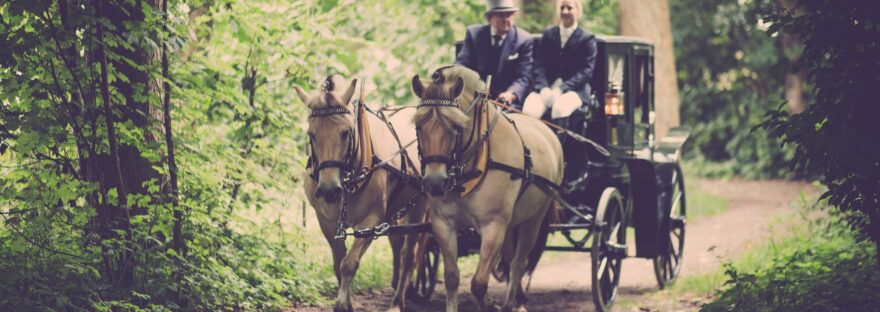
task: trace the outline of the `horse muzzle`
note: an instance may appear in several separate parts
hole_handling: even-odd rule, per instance
[[[449,180],[447,175],[445,173],[439,174],[427,175],[423,178],[424,188],[431,196],[438,197],[444,195],[448,189]]]
[[[342,189],[341,185],[336,184],[336,185],[328,183],[320,183],[316,191],[316,197],[323,198],[325,202],[330,203],[337,203],[341,199]]]

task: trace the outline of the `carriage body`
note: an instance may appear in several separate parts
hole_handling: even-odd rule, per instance
[[[662,239],[667,231],[670,202],[675,172],[681,172],[678,163],[681,146],[687,138],[689,130],[682,128],[672,128],[660,142],[655,141],[654,79],[654,50],[651,43],[641,38],[617,36],[598,36],[597,41],[597,59],[591,83],[599,109],[587,112],[579,111],[569,117],[553,121],[559,125],[584,136],[602,145],[611,155],[606,157],[590,146],[565,135],[560,135],[566,157],[566,181],[583,179],[581,184],[564,196],[570,203],[583,206],[595,207],[604,189],[614,187],[620,192],[627,207],[628,226],[635,228],[636,242],[635,257],[655,258],[663,245]],[[576,219],[573,214],[563,209],[559,218],[564,224]]]
[[[568,117],[550,121],[563,128],[592,141],[600,148],[558,131],[565,158],[565,181],[556,199],[558,203],[550,230],[564,235],[570,244],[544,246],[547,251],[590,252],[592,259],[592,293],[596,308],[601,311],[608,310],[615,300],[622,259],[629,257],[652,259],[658,283],[661,288],[674,280],[679,271],[684,239],[685,213],[684,181],[679,163],[680,150],[690,132],[684,128],[672,128],[660,141],[655,141],[654,84],[654,46],[643,38],[616,36],[598,36],[596,62],[591,84],[599,109],[590,110],[583,107]],[[431,242],[430,233],[425,233],[422,239],[428,247],[420,249],[417,259],[418,270],[414,295],[417,300],[430,298],[437,275],[439,252]],[[459,256],[479,252],[480,240],[475,230],[469,229],[459,234]],[[628,228],[634,228],[636,246],[627,246],[626,233]],[[457,41],[455,48],[458,54],[462,43]]]

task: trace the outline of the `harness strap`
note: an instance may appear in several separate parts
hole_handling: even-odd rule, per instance
[[[348,164],[342,161],[331,160],[329,161],[325,161],[320,164],[316,170],[317,171],[319,171],[328,168],[338,168],[343,169],[349,166],[348,165]]]

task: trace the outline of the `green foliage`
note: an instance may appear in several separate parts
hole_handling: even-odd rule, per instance
[[[773,134],[796,148],[794,162],[808,174],[821,180],[828,190],[823,196],[833,205],[843,211],[857,211],[867,217],[870,222],[859,221],[853,224],[864,230],[880,247],[880,153],[875,137],[880,131],[880,124],[877,120],[877,100],[880,96],[880,78],[877,74],[880,70],[880,17],[877,13],[880,7],[878,2],[805,0],[798,2],[801,10],[789,11],[770,11],[766,19],[774,24],[767,32],[775,36],[781,32],[796,35],[804,40],[803,66],[814,84],[813,93],[817,102],[803,113],[791,116],[778,112],[770,112],[764,126]]]
[[[781,177],[792,176],[792,170],[788,164],[793,155],[793,149],[780,146],[780,140],[755,127],[762,123],[766,113],[776,109],[782,102],[787,62],[780,46],[759,27],[760,6],[770,2],[766,0],[743,1],[729,0],[671,0],[670,5],[681,101],[682,124],[689,126],[692,130],[686,157],[692,160],[699,174],[710,176],[729,176],[734,175],[755,178]]]
[[[767,256],[762,257],[760,262],[753,263],[754,269],[745,269],[740,265],[725,263],[726,281],[714,300],[702,307],[700,311],[871,311],[880,303],[880,273],[872,244],[856,241],[857,234],[842,226],[838,217],[823,217],[807,225],[808,231],[799,231],[797,235],[772,245]]]
[[[10,1],[0,4],[0,129],[0,307],[21,310],[156,311],[181,310],[274,310],[293,303],[318,304],[337,288],[331,264],[301,256],[295,247],[308,240],[302,228],[242,217],[270,209],[281,211],[302,200],[301,179],[304,175],[306,110],[291,90],[295,84],[310,89],[325,75],[335,73],[367,80],[365,99],[370,104],[404,105],[414,100],[408,87],[412,75],[453,61],[454,41],[462,39],[468,24],[483,23],[483,0],[406,1],[398,0],[360,1],[170,1],[167,17],[151,1],[103,1],[105,12],[123,8],[125,12],[99,19],[93,1],[66,0],[58,1]],[[159,116],[162,94],[153,82],[163,79],[156,55],[164,44],[169,47],[173,135],[178,176],[184,247],[179,253],[171,247],[175,224],[168,183],[168,155],[163,143]],[[390,275],[387,253],[366,258],[354,288],[361,290],[387,286]],[[105,106],[109,108],[120,150],[122,179],[114,169]],[[109,101],[101,97],[99,47],[106,47]],[[137,184],[120,189],[115,183],[149,171]],[[589,7],[609,11],[616,2],[599,1]],[[96,36],[99,23],[106,29],[103,43]],[[302,248],[329,251],[323,242]],[[115,18],[128,14],[142,18],[120,21]],[[596,20],[617,19],[596,14]]]

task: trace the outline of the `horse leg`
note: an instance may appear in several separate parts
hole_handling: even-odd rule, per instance
[[[396,283],[396,286],[394,296],[392,300],[392,309],[388,311],[404,311],[406,297],[406,293],[410,284],[410,278],[412,274],[415,245],[418,237],[418,234],[406,234],[405,241],[401,251],[401,262],[399,266],[400,270],[399,274],[394,275],[399,279]]]
[[[325,238],[330,246],[333,260],[333,267],[337,280],[338,285],[341,285],[341,280],[340,265],[346,254],[346,248],[344,240],[339,240],[335,238],[336,228],[332,221],[319,220],[319,225]]]
[[[493,274],[497,274],[495,279],[500,282],[509,282],[509,262],[513,257],[515,253],[516,248],[515,235],[516,235],[514,231],[517,227],[508,227],[502,247],[501,255],[497,268]],[[499,262],[507,262],[503,264]]]
[[[348,254],[344,257],[340,267],[341,281],[339,288],[334,312],[350,312],[354,310],[351,302],[351,294],[350,290],[352,281],[359,266],[360,259],[373,240],[370,238],[357,238],[353,244],[351,249]]]
[[[406,299],[406,293],[410,284],[410,278],[412,274],[415,248],[417,242],[420,235],[414,233],[405,235],[405,241],[400,252],[402,263],[399,264],[400,272],[396,272],[397,268],[395,268],[395,279],[398,279],[395,284],[395,293],[392,302],[392,307],[390,311],[404,311]],[[408,224],[414,224],[422,221],[424,214],[424,205],[417,205],[414,210],[410,211],[407,220]]]
[[[531,260],[537,261],[539,259],[530,259],[531,254],[535,248],[544,248],[544,246],[536,246],[538,239],[541,234],[542,227],[546,221],[547,210],[550,206],[550,202],[547,201],[537,207],[545,207],[539,210],[531,219],[521,224],[515,229],[517,239],[515,243],[516,247],[515,253],[510,262],[510,278],[508,286],[508,290],[503,311],[526,311],[526,295],[522,285],[522,280]]]
[[[455,224],[434,212],[435,209],[431,209],[431,222],[433,232],[441,251],[444,264],[444,282],[447,294],[446,307],[446,312],[454,312],[458,311],[458,303],[459,269],[457,265],[457,258],[458,254],[457,247],[457,230]]]
[[[526,222],[517,227],[517,232],[516,249],[510,263],[510,274],[507,294],[503,308],[503,311],[513,311],[522,305],[524,311],[524,306],[525,302],[517,302],[524,296],[522,286],[522,281],[527,265],[528,257],[534,247],[541,224],[541,218],[536,221]]]
[[[391,246],[393,259],[393,275],[391,281],[391,285],[392,289],[397,289],[400,275],[400,271],[401,251],[404,245],[405,239],[402,235],[387,235]]]
[[[504,241],[507,223],[500,220],[493,220],[480,228],[481,239],[480,256],[476,271],[472,280],[471,290],[476,298],[478,305],[480,311],[489,311],[494,308],[494,303],[490,301],[487,295],[489,276],[494,265],[496,265],[499,258],[502,245]]]

